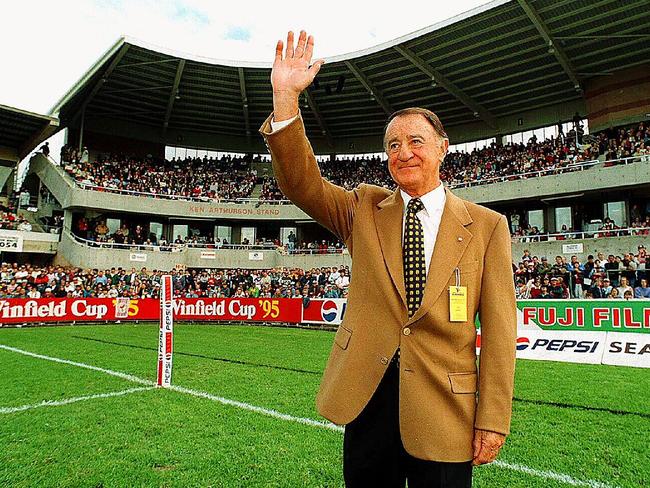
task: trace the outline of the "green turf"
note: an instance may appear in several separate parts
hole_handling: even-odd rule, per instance
[[[281,420],[174,391],[155,389],[112,398],[103,398],[0,415],[0,486],[88,486],[341,487],[341,433]],[[512,432],[500,457],[504,462],[567,475],[577,480],[623,487],[650,486],[650,374],[642,369],[519,360]],[[277,328],[178,324],[175,332],[174,384],[296,416],[319,419],[314,407],[314,399],[333,336],[331,332]],[[122,372],[154,381],[158,327],[154,325],[116,325],[15,329],[0,329],[0,344]],[[10,407],[128,389],[141,385],[98,372],[0,350],[0,407]],[[562,487],[570,484],[498,466],[476,468],[474,487]]]

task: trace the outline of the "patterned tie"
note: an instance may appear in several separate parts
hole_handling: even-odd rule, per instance
[[[409,317],[415,313],[421,304],[423,294],[426,281],[426,267],[424,251],[424,234],[422,225],[416,214],[425,208],[419,198],[414,198],[409,201],[405,218],[404,234],[403,241],[403,266]]]

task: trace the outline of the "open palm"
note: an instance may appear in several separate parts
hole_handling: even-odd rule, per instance
[[[274,94],[283,94],[298,97],[302,91],[311,84],[324,62],[322,59],[317,60],[314,64],[310,66],[314,44],[313,36],[307,36],[306,31],[301,31],[296,45],[294,50],[294,36],[293,32],[288,32],[286,50],[283,57],[283,42],[278,40],[271,76],[271,80]]]

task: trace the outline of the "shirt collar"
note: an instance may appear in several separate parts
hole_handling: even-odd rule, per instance
[[[419,197],[423,204],[428,215],[431,216],[437,211],[443,212],[446,200],[446,195],[442,181],[436,188]],[[409,194],[400,188],[400,192],[404,205],[404,213],[406,213],[408,204],[412,198]]]

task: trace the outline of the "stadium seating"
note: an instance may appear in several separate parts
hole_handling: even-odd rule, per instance
[[[273,178],[260,176],[248,167],[249,157],[192,158],[157,161],[150,159],[141,160],[122,156],[110,156],[91,162],[76,152],[64,147],[61,155],[66,170],[80,186],[91,189],[151,197],[246,202],[256,185],[261,185],[259,201],[275,201],[285,199]],[[565,136],[538,141],[534,135],[527,143],[499,145],[493,143],[486,147],[468,152],[452,152],[447,155],[441,170],[441,178],[452,188],[559,173],[580,169],[579,164],[605,158],[607,164],[614,164],[620,159],[647,160],[650,156],[650,125],[643,122],[630,127],[608,130],[589,137],[590,143],[575,144],[575,137]],[[385,160],[376,157],[342,157],[320,163],[323,176],[334,183],[349,189],[361,183],[369,183],[393,189],[394,184],[387,170]]]
[[[203,297],[235,297],[290,298],[313,297],[335,298],[346,297],[349,285],[350,271],[348,266],[330,267],[305,270],[298,268],[279,268],[251,270],[234,269],[178,270],[164,271],[172,274],[175,296],[188,298]],[[41,267],[29,264],[2,263],[0,270],[0,298],[73,298],[84,297],[115,298],[119,296],[134,298],[158,298],[163,270],[110,268],[106,270],[84,269],[72,267],[48,266]]]

